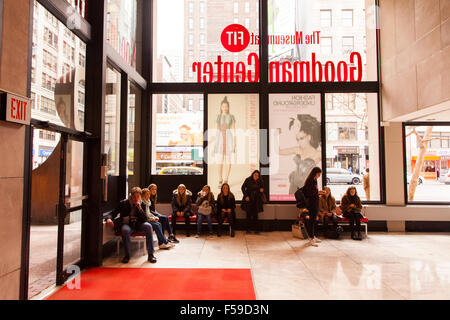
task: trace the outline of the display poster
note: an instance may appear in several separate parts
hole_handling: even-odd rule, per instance
[[[273,94],[269,96],[269,107],[270,155],[270,201],[295,201],[294,193],[303,186],[306,179],[313,167],[322,167],[321,132],[321,107],[320,94]],[[318,182],[320,189],[321,185],[321,178]]]
[[[259,94],[212,94],[208,96],[208,126],[207,139],[208,143],[207,150],[208,176],[208,183],[216,196],[217,196],[223,183],[228,183],[232,192],[235,196],[236,200],[241,200],[242,196],[241,187],[245,179],[255,170],[259,169]]]

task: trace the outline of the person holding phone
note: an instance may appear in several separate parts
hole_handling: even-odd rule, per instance
[[[351,238],[354,240],[363,240],[360,232],[360,228],[362,215],[361,216],[362,205],[361,201],[354,186],[352,186],[347,189],[347,191],[342,198],[340,206],[344,216],[350,221],[351,233]],[[356,228],[354,227],[356,223]]]
[[[190,216],[193,216],[192,209],[192,192],[188,190],[184,184],[180,184],[177,189],[174,189],[171,203],[172,209],[172,216],[171,220],[173,233],[176,234],[176,221],[177,217],[184,217],[186,226],[186,236],[189,237],[190,235],[189,229],[190,221]]]

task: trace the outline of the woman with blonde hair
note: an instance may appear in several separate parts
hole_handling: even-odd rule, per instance
[[[196,237],[200,237],[202,223],[204,217],[207,219],[209,232],[210,237],[213,234],[211,217],[214,213],[215,203],[214,195],[211,191],[209,186],[206,184],[198,194],[196,204],[197,208],[197,232]]]
[[[175,236],[170,225],[168,216],[160,214],[160,213],[156,211],[157,195],[157,185],[155,184],[151,184],[147,187],[150,192],[150,199],[149,197],[150,206],[149,208],[151,213],[156,217],[157,217],[159,221],[161,224],[163,232],[166,230],[169,236],[168,238],[169,242],[175,243],[179,243],[179,241]]]
[[[171,204],[172,208],[172,216],[171,221],[173,233],[175,236],[176,232],[176,221],[178,217],[184,217],[186,226],[186,236],[189,237],[190,235],[189,229],[190,221],[190,216],[193,216],[192,209],[192,192],[188,190],[184,184],[180,184],[173,192]]]

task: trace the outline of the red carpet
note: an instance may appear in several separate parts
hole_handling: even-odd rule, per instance
[[[135,268],[93,268],[81,273],[81,289],[68,289],[66,285],[48,298],[48,300],[256,300],[250,269],[181,269]]]

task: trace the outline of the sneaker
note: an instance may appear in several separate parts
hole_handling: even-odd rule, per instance
[[[319,243],[323,241],[319,239],[320,238],[314,237],[313,239],[315,243]]]
[[[129,262],[130,258],[129,256],[124,256],[124,257],[121,261],[121,262],[126,264],[127,263]]]
[[[318,247],[318,244],[314,242],[314,240],[310,238],[308,241],[308,245],[316,247]]]
[[[209,234],[208,234],[210,237],[214,235],[213,232],[209,232]]]
[[[186,233],[186,237],[190,237],[190,233]]]
[[[168,244],[162,243],[164,244],[159,245],[159,249],[168,249],[172,247]]]
[[[168,241],[169,239],[169,242],[175,243],[179,243],[180,241],[174,236],[169,236]]]
[[[200,236],[200,234],[198,232],[195,236],[195,238],[199,238]]]
[[[218,235],[216,236],[221,237],[221,234],[219,233],[216,234]]]
[[[156,263],[157,261],[155,257],[154,258],[153,254],[149,254],[148,257],[148,261],[151,263]]]

